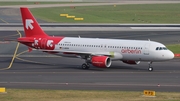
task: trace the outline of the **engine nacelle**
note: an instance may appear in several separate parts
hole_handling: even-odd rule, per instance
[[[92,65],[100,68],[107,68],[111,66],[111,59],[109,57],[105,56],[92,56],[91,61]]]
[[[140,63],[140,61],[136,61],[128,60],[123,60],[122,62],[127,64],[136,65]]]

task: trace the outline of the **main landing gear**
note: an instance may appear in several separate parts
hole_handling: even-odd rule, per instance
[[[149,63],[149,68],[148,69],[149,71],[153,71],[153,67],[151,66],[152,64],[152,62]]]
[[[81,69],[89,69],[90,65],[87,63],[83,63],[81,67],[83,68]]]
[[[83,59],[85,59],[85,63],[82,64],[81,68],[84,69],[89,69],[90,67],[90,65],[91,61],[90,63],[91,57],[92,56],[84,56]]]

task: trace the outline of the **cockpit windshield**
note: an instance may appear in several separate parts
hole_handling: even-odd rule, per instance
[[[165,47],[156,47],[156,50],[169,50]]]

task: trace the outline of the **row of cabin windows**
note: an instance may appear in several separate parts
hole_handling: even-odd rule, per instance
[[[101,45],[88,45],[76,44],[60,44],[58,45],[65,46],[73,46],[86,47],[104,47]]]
[[[130,49],[142,49],[142,47],[131,47],[119,46],[108,46],[108,48],[117,48]]]
[[[89,45],[75,44],[60,44],[58,45],[65,46],[73,46],[86,47],[101,47],[102,49],[103,45]],[[142,47],[132,47],[118,46],[107,46],[107,48],[116,48],[129,49],[142,49]],[[106,46],[103,47],[106,48]]]

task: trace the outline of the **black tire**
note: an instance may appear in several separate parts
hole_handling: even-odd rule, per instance
[[[89,69],[89,64],[84,63],[83,65],[82,63],[82,67],[81,65],[82,69]]]
[[[149,67],[148,69],[149,71],[153,71],[153,67]]]

